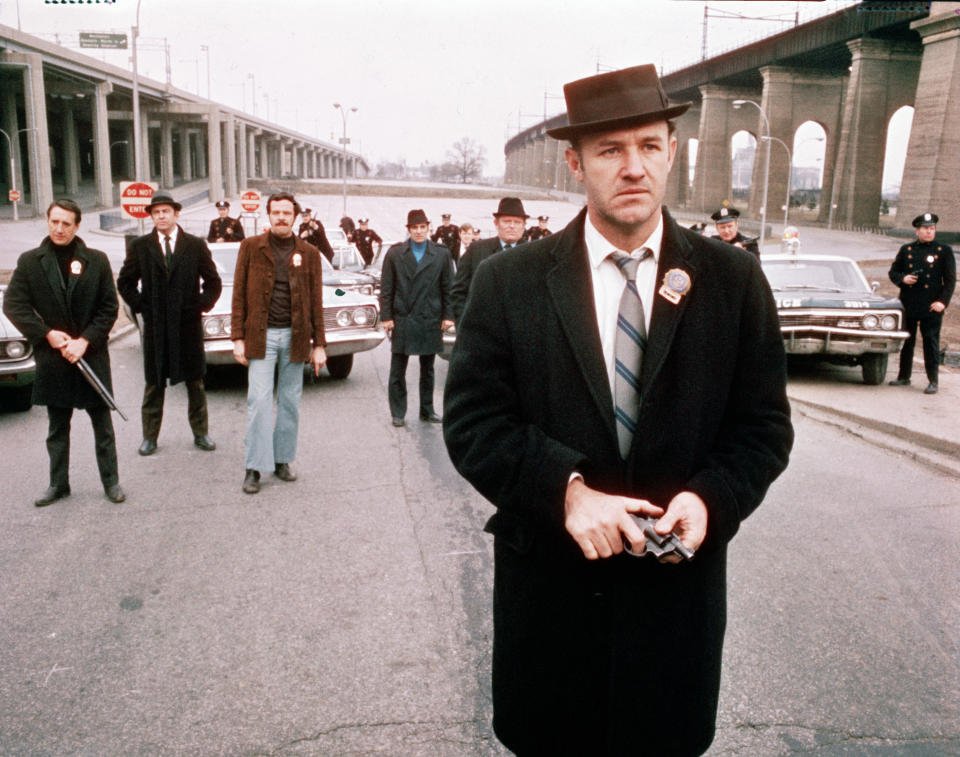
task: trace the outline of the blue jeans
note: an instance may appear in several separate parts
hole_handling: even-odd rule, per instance
[[[296,454],[300,405],[303,383],[303,363],[290,363],[291,328],[268,328],[266,334],[266,351],[264,359],[250,359],[248,372],[247,421],[245,452],[245,468],[264,472],[272,472],[277,464],[294,462]],[[277,401],[276,420],[273,424],[273,379],[275,365],[278,372],[276,393]]]

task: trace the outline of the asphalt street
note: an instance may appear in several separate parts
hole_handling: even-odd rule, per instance
[[[305,387],[296,483],[267,478],[259,495],[242,494],[245,385],[242,374],[216,375],[209,394],[211,430],[219,448],[210,454],[193,448],[182,386],[170,389],[158,454],[138,458],[141,373],[138,339],[130,334],[112,345],[116,393],[131,422],[117,421],[121,479],[129,500],[116,506],[102,498],[87,418],[75,415],[70,498],[39,511],[31,503],[45,482],[45,412],[0,413],[4,479],[0,542],[0,755],[381,755],[446,757],[504,755],[491,735],[489,693],[491,541],[480,529],[492,509],[458,477],[447,458],[438,426],[420,423],[410,412],[406,428],[392,428],[386,403],[387,346],[360,355],[348,380],[323,378]],[[955,478],[798,413],[797,442],[791,465],[731,545],[728,631],[717,739],[709,755],[940,756],[960,754],[959,511]],[[438,405],[447,364],[438,361]]]

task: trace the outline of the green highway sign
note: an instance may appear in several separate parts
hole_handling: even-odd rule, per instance
[[[121,49],[127,49],[127,35],[125,34],[92,32],[79,32],[80,48]]]

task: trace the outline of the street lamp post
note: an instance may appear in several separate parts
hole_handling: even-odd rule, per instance
[[[15,163],[12,138],[2,128],[0,131],[7,140],[8,144],[10,179],[10,188],[11,192],[17,192],[16,182]],[[13,220],[18,222],[18,200],[12,200],[13,210]]]
[[[257,114],[256,101],[256,92],[255,77],[253,73],[248,73],[248,77],[252,83],[252,103],[253,115],[255,118]]]
[[[744,104],[750,104],[756,107],[760,113],[764,122],[765,134],[762,138],[766,143],[766,148],[763,189],[762,194],[760,246],[762,248],[765,235],[767,199],[769,176],[770,154],[770,128],[768,119],[766,114],[760,105],[752,100],[735,100],[732,104],[735,109],[739,109]]]
[[[206,53],[207,84],[207,99],[211,100],[211,82],[210,59],[210,49],[208,45],[200,45],[200,50]]]
[[[343,127],[343,136],[340,141],[343,147],[343,164],[342,168],[343,188],[343,216],[347,216],[347,145],[349,141],[347,137],[347,121],[348,113],[346,108],[342,107],[340,103],[334,103],[333,107],[341,112]],[[350,107],[349,112],[357,112],[358,108]]]
[[[138,182],[142,180],[141,129],[140,119],[137,41],[139,30],[139,17],[141,0],[137,1],[135,24],[132,28],[132,54],[133,88],[132,93],[134,162],[134,179]]]

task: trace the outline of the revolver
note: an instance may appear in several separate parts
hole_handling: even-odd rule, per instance
[[[663,535],[658,533],[653,529],[657,519],[632,513],[628,513],[643,532],[646,540],[644,552],[634,552],[625,538],[624,545],[626,553],[637,557],[641,557],[647,554],[651,554],[658,558],[670,554],[676,554],[683,560],[691,560],[694,556],[694,552],[686,547],[673,532]]]

